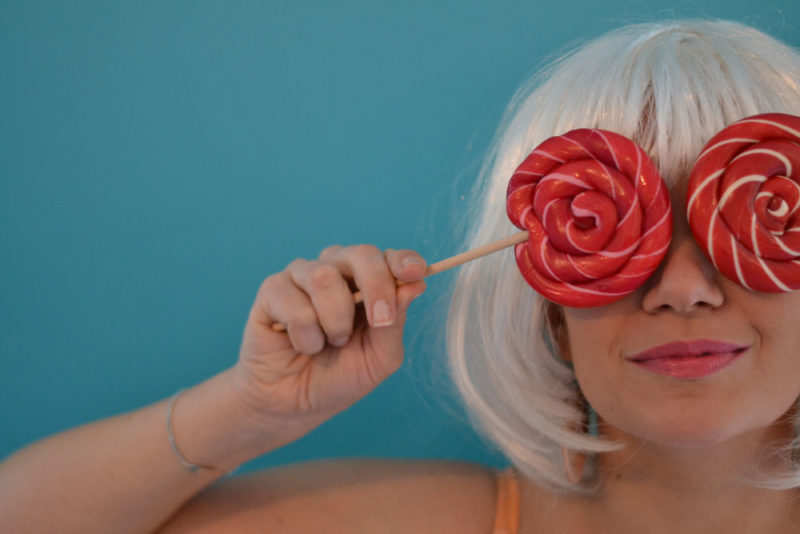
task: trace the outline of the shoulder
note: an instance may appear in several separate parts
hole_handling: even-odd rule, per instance
[[[235,531],[243,533],[273,531],[289,533],[302,532],[351,533],[355,532],[472,533],[489,534],[493,525],[496,490],[495,472],[489,467],[472,463],[431,460],[341,459],[308,462],[279,467],[220,480],[199,494],[176,513],[161,532],[173,534],[182,532],[209,533]]]

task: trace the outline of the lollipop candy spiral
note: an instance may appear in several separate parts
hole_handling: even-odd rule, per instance
[[[668,249],[672,230],[669,194],[655,165],[634,142],[616,133],[597,129],[578,129],[546,140],[530,153],[511,177],[507,191],[507,213],[513,224],[529,231],[529,240],[515,247],[516,260],[523,277],[538,292],[551,301],[571,307],[591,307],[610,303],[624,297],[643,283],[658,266]]]
[[[800,117],[785,114],[769,113],[749,117],[731,124],[712,138],[703,149],[690,174],[687,198],[687,216],[694,236],[716,268],[726,276],[748,289],[769,292],[800,290],[800,128]]]

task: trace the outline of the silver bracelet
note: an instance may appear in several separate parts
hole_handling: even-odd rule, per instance
[[[181,453],[178,448],[176,443],[172,426],[172,413],[174,405],[178,397],[186,388],[182,388],[175,393],[171,398],[167,408],[166,417],[166,423],[168,436],[170,445],[175,455],[184,467],[191,472],[195,472],[201,469],[214,470],[214,468],[194,464],[188,461]]]

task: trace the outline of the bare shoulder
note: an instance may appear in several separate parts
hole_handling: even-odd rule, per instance
[[[188,532],[209,534],[234,531],[244,534],[251,532],[275,532],[378,533],[387,532],[487,534],[492,530],[496,489],[494,473],[491,468],[473,463],[430,460],[340,459],[293,464],[221,480],[199,494],[179,511],[160,531],[167,534]]]

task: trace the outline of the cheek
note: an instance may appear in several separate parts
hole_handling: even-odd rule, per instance
[[[615,411],[615,393],[621,393],[623,384],[623,372],[618,338],[613,333],[619,331],[619,326],[607,324],[603,321],[589,321],[583,322],[569,321],[568,326],[570,334],[568,356],[572,363],[579,384],[584,395],[596,411]]]
[[[759,321],[755,325],[759,338],[759,346],[758,357],[754,364],[757,372],[764,375],[765,381],[769,382],[773,391],[789,387],[800,388],[800,321],[791,315],[781,315],[767,321]],[[793,316],[799,313],[793,310]]]
[[[622,309],[627,298],[617,303],[599,308],[579,309],[565,309],[564,316],[567,340],[564,358],[572,360],[577,365],[594,365],[600,360],[606,360],[619,355],[621,348],[620,344],[622,333],[628,329],[628,320],[633,314],[633,310]]]
[[[746,301],[742,298],[743,307],[748,309],[751,324],[755,331],[759,350],[758,367],[766,373],[785,375],[774,380],[779,381],[794,380],[800,383],[800,290],[790,293],[768,294],[758,294],[748,293]]]
[[[610,340],[598,336],[591,340],[587,339],[576,342],[574,346],[573,365],[577,380],[583,394],[598,414],[607,419],[613,419],[613,414],[619,412],[618,405],[622,402],[626,389],[631,390],[631,384],[625,384],[624,373],[619,367],[619,362],[614,360],[614,353],[609,350],[614,343]]]
[[[770,313],[766,311],[758,316],[754,321],[756,329],[763,338],[764,342],[778,350],[796,354],[800,353],[800,302],[797,306],[783,307],[776,313]],[[792,299],[788,302],[793,302],[797,299]]]

